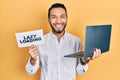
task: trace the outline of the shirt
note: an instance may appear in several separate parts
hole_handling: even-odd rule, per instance
[[[78,52],[80,52],[81,48],[81,43],[80,39],[73,35],[66,32],[65,32],[64,36],[60,39],[60,42],[58,42],[57,37],[51,32],[44,35],[44,43],[39,45],[38,44],[39,53],[39,57],[38,55],[36,63],[33,67],[30,63],[30,59],[29,59],[27,64],[26,65],[26,70],[29,74],[33,74],[37,71],[40,66],[41,68],[41,80],[76,80],[76,71],[78,74],[82,74],[85,73],[88,69],[88,65],[83,65],[85,66],[81,65],[81,64],[79,59],[73,58],[64,57],[65,55],[72,54]]]

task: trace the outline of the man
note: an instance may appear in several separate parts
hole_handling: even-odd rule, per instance
[[[81,43],[79,39],[79,38],[70,34],[66,32],[65,33],[65,29],[67,24],[68,15],[67,17],[67,10],[64,5],[65,4],[57,3],[51,6],[48,11],[48,20],[52,29],[52,31],[45,35],[44,34],[44,38],[45,42],[42,44],[36,46],[34,45],[30,46],[29,50],[30,58],[26,66],[26,70],[29,74],[33,74],[39,69],[37,68],[41,68],[41,80],[76,80],[76,71],[78,74],[82,74],[86,72],[88,68],[87,64],[89,61],[94,59],[100,56],[101,54],[101,53],[100,49],[96,49],[94,52],[92,57],[85,58],[83,57],[79,59],[73,58],[68,58],[63,56],[66,55],[74,53],[79,52],[80,52],[81,48]]]

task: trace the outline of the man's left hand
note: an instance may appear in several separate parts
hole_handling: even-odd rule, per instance
[[[99,49],[97,49],[93,52],[93,56],[92,57],[88,57],[86,58],[82,57],[82,61],[85,62],[85,63],[91,61],[89,60],[93,60],[101,56],[101,50]]]

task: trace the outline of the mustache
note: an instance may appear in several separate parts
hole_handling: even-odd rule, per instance
[[[53,24],[55,25],[59,24],[64,25],[66,23],[61,23],[57,22]]]

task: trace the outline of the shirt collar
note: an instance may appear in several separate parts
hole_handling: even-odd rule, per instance
[[[57,38],[55,34],[53,34],[52,30],[50,33],[51,37],[52,36],[56,38]],[[65,37],[67,33],[66,31],[63,36],[62,35],[61,39],[65,39]]]

